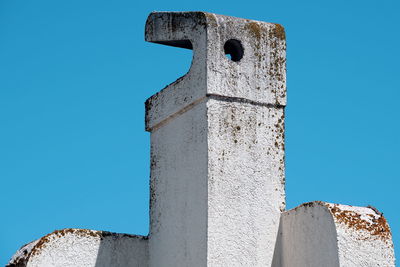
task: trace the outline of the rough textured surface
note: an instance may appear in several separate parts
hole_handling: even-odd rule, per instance
[[[280,214],[285,208],[284,171],[283,108],[274,108],[246,103],[211,98],[207,103],[208,113],[208,207],[208,260],[209,266],[270,266],[279,223]]]
[[[55,232],[24,246],[11,260],[10,266],[258,266],[297,266],[302,267],[325,266],[394,266],[393,246],[389,227],[381,213],[374,209],[317,202],[307,203],[280,215],[285,210],[284,111],[286,103],[286,46],[284,29],[280,25],[199,12],[154,12],[147,19],[145,37],[147,41],[194,50],[193,59],[189,73],[146,100],[146,130],[151,132],[150,238],[79,229],[67,229]]]
[[[146,101],[146,130],[151,131],[151,185],[149,259],[149,266],[224,266],[244,265],[261,266],[270,265],[277,232],[280,213],[285,207],[284,184],[284,107],[286,103],[285,33],[280,25],[200,12],[157,12],[149,15],[146,25],[146,41],[192,49],[194,53],[192,65],[188,73]],[[96,234],[81,235],[80,229],[64,236],[54,233],[39,240],[26,258],[30,265],[35,266],[45,261],[69,264],[74,260],[77,265],[99,265],[99,247],[106,240]],[[145,261],[147,257],[147,241],[143,239],[131,246],[131,257]],[[112,259],[100,264],[114,264],[115,259],[126,259],[120,241],[112,250]],[[36,254],[37,246],[47,244]],[[135,262],[126,262],[127,266],[134,266]],[[232,60],[226,58],[225,53],[231,54]]]
[[[194,49],[194,55],[190,72],[146,101],[146,129],[151,132],[151,207],[150,266],[267,266],[271,264],[274,245],[278,229],[280,213],[285,209],[284,180],[284,106],[286,102],[285,71],[285,37],[283,28],[279,25],[199,12],[171,13],[151,13],[146,24],[146,40],[169,45]],[[226,58],[224,48],[226,41],[234,39],[243,47],[243,56],[238,62]]]
[[[297,266],[302,267],[333,266],[395,266],[394,253],[389,226],[381,213],[368,207],[356,207],[344,205],[326,203],[317,201],[304,204],[282,214],[279,234],[275,249],[273,266]]]
[[[32,250],[37,243],[38,243],[40,239],[31,242],[21,247],[13,256],[9,262],[10,263],[6,266],[18,266],[22,267],[26,266],[27,263]]]
[[[155,127],[160,123],[183,110],[192,104],[197,102],[208,95],[224,96],[243,99],[254,102],[279,106],[286,106],[286,45],[284,28],[280,25],[201,12],[154,12],[147,19],[145,37],[147,41],[193,49],[193,61],[189,72],[183,77],[179,79],[149,99],[146,104],[146,129],[149,130]],[[238,62],[229,60],[225,57],[224,46],[227,40],[235,39],[240,42],[243,48],[243,58]]]
[[[42,266],[104,266],[147,266],[148,262],[148,243],[147,237],[131,235],[81,229],[65,229],[58,230],[22,247],[14,256],[11,260],[8,266]]]
[[[205,102],[201,102],[190,110],[151,133],[151,180],[150,213],[150,266],[206,266],[207,240],[207,135],[207,127],[206,106]]]
[[[339,254],[339,261],[342,266],[395,266],[395,259],[392,238],[390,229],[383,215],[377,210],[366,207],[358,207],[334,204],[326,204],[333,216],[335,222],[338,240]]]

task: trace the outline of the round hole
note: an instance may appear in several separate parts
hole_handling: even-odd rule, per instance
[[[233,61],[237,62],[241,60],[243,56],[244,52],[244,50],[240,41],[235,39],[231,39],[227,41],[226,41],[224,45],[224,51],[227,58]]]

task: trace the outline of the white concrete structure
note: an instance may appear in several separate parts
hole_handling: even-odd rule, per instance
[[[283,108],[286,102],[285,89],[285,42],[283,28],[279,25],[196,12],[192,13],[154,13],[149,16],[146,26],[146,37],[148,41],[183,47],[193,47],[193,62],[189,73],[148,100],[147,105],[146,127],[151,133],[152,166],[151,171],[151,229],[149,242],[150,254],[150,266],[253,266],[271,264],[281,210],[285,209],[284,183]],[[243,56],[238,62],[225,57],[225,50],[231,49],[233,60]]]
[[[148,241],[146,237],[142,237],[98,231],[79,229],[65,229],[54,232],[24,246],[15,254],[10,262],[10,266],[28,266],[32,267],[51,266],[94,266],[98,267],[121,266],[147,266],[148,262]]]
[[[199,12],[158,12],[150,14],[146,24],[146,41],[184,48],[193,49],[193,63],[188,73],[147,100],[146,105],[146,130],[151,132],[151,174],[150,233],[148,238],[87,230],[67,229],[55,232],[23,247],[11,260],[10,266],[298,266],[394,266],[393,248],[389,229],[382,215],[369,208],[360,208],[316,202],[303,205],[285,213],[284,140],[284,108],[286,104],[286,45],[284,28],[280,25]]]
[[[358,207],[320,202],[316,201],[304,204],[283,214],[281,218],[279,235],[276,243],[273,267],[305,266],[312,267],[322,266],[326,267],[343,266],[395,266],[393,246],[389,226],[381,213],[373,208],[365,207]]]

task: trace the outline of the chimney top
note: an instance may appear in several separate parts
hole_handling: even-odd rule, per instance
[[[193,50],[193,59],[189,72],[147,100],[146,105],[146,130],[150,131],[163,121],[177,112],[207,96],[212,95],[221,97],[234,98],[263,105],[280,106],[286,106],[286,48],[285,31],[281,25],[202,12],[152,12],[146,21],[145,34],[146,41]]]

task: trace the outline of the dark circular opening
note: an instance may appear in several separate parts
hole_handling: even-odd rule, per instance
[[[235,39],[231,39],[227,41],[226,41],[224,45],[224,51],[227,58],[233,61],[237,62],[241,60],[243,56],[244,52],[244,50],[240,41]]]

